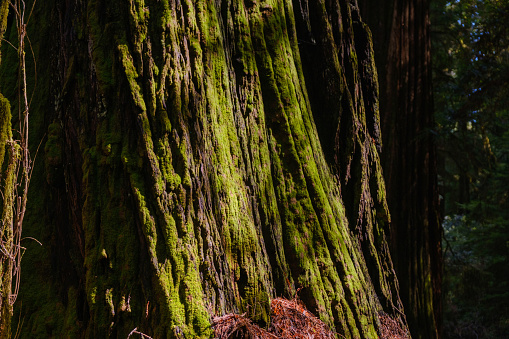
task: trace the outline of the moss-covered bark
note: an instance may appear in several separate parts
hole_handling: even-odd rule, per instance
[[[9,102],[0,91],[0,170],[2,175],[0,177],[1,206],[0,237],[0,338],[8,337],[10,332],[11,318],[13,310],[11,301],[12,287],[12,283],[13,261],[10,256],[13,244],[13,222],[14,224],[13,212],[14,200],[13,202],[14,179],[16,171],[16,159],[18,152],[15,144],[12,139],[11,124],[11,108]],[[9,1],[5,0],[0,0],[0,47],[7,25],[7,21]],[[2,60],[2,56],[0,51],[0,65]]]
[[[34,169],[25,234],[41,240],[43,247],[27,242],[18,315],[23,320],[22,334],[32,337],[125,337],[135,328],[154,337],[210,337],[210,316],[242,311],[261,322],[268,321],[269,300],[277,296],[293,296],[298,288],[305,304],[340,334],[352,338],[375,338],[379,324],[377,314],[383,310],[397,318],[402,315],[397,286],[381,225],[389,220],[378,151],[380,144],[377,83],[369,31],[361,21],[356,5],[347,1],[192,1],[144,0],[116,1],[91,0],[70,2],[48,1],[35,8],[29,32],[37,61],[37,81],[32,110],[31,135],[45,144]],[[8,65],[14,60],[2,62],[1,91],[16,85]]]
[[[0,338],[9,338],[11,319],[13,312],[13,275],[16,265],[15,259],[12,255],[15,244],[14,226],[15,220],[14,216],[16,175],[17,169],[17,161],[19,154],[19,146],[12,140],[11,125],[11,115],[9,102],[0,93],[0,126],[1,130],[0,139],[0,168],[2,168],[1,187],[1,207],[0,240]]]

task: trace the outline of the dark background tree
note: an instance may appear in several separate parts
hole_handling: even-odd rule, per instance
[[[24,235],[38,239],[42,246],[26,240],[22,269],[22,287],[15,319],[23,337],[125,337],[134,328],[156,337],[211,336],[210,317],[230,312],[246,312],[258,322],[268,321],[268,300],[276,296],[299,296],[312,311],[344,337],[374,338],[380,329],[379,315],[386,312],[406,328],[398,287],[383,229],[390,221],[379,155],[381,143],[377,82],[370,32],[362,21],[355,1],[154,1],[49,0],[36,6],[28,33],[36,62],[28,64],[29,90],[33,91],[31,126],[32,139],[42,142],[33,174]],[[1,91],[15,107],[18,82],[16,54],[2,43]],[[432,188],[432,157],[423,165],[420,158],[410,165],[422,165]],[[16,39],[11,20],[4,35],[11,43]],[[412,266],[431,280],[423,251],[423,266]],[[431,214],[432,200],[425,199],[420,205]],[[429,308],[431,295],[421,301],[418,307]],[[432,198],[428,188],[416,196]],[[430,151],[428,140],[419,156]]]
[[[440,336],[442,311],[441,306],[441,228],[439,214],[439,197],[438,193],[433,106],[430,37],[429,0],[391,0],[374,3],[367,1],[359,2],[364,18],[373,31],[375,55],[380,81],[380,110],[383,144],[381,156],[388,194],[388,203],[392,216],[388,230],[389,242],[394,264],[400,283],[402,300],[412,336],[416,338],[432,338]]]

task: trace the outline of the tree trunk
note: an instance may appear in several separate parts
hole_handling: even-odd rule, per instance
[[[389,207],[393,214],[388,233],[391,251],[401,288],[401,295],[411,333],[414,338],[430,338],[439,337],[441,332],[441,228],[439,218],[436,154],[432,131],[434,130],[429,23],[429,0],[392,0],[371,4],[363,0],[360,5],[366,20],[374,32],[375,53],[380,76],[382,134],[384,138],[382,161],[387,186]]]
[[[16,171],[16,159],[18,151],[12,139],[11,122],[11,107],[9,102],[0,91],[0,168],[1,172],[0,181],[1,205],[0,238],[0,338],[7,338],[11,330],[11,319],[13,308],[11,296],[13,292],[12,289],[12,279],[14,267],[14,260],[10,255],[12,252],[14,236],[13,232],[14,218],[12,206],[14,206],[13,193],[15,189],[13,185]],[[8,10],[9,2],[6,0],[0,0],[0,46],[1,46],[7,24]],[[0,52],[0,65],[2,59],[1,50]]]
[[[0,120],[1,126],[0,151],[0,168],[3,168],[1,181],[2,187],[1,193],[2,199],[2,206],[0,232],[0,313],[0,338],[6,338],[10,332],[11,318],[13,311],[13,276],[16,268],[15,259],[12,255],[14,244],[14,225],[15,221],[13,208],[14,204],[15,179],[17,170],[18,147],[12,140],[10,103],[0,92]]]
[[[211,337],[210,316],[232,312],[245,313],[259,322],[269,322],[269,300],[277,296],[293,297],[297,292],[310,310],[346,338],[375,338],[380,328],[378,317],[384,311],[406,326],[383,227],[389,220],[379,156],[380,143],[377,78],[374,66],[371,36],[352,1],[153,1],[50,0],[36,4],[29,26],[29,35],[37,63],[29,79],[33,92],[31,128],[32,140],[42,141],[32,179],[24,236],[36,237],[43,245],[25,239],[26,252],[22,264],[22,284],[16,318],[25,337],[126,337],[134,328],[153,337]],[[5,48],[2,63],[1,90],[5,93],[16,86],[15,55]],[[13,40],[12,28],[6,35]]]

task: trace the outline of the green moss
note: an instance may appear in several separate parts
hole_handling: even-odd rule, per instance
[[[131,4],[130,9],[130,13],[129,20],[131,31],[136,49],[138,54],[141,56],[144,42],[147,36],[148,30],[147,23],[150,16],[150,11],[149,7],[145,5],[145,0],[134,0]]]
[[[0,170],[3,164],[5,153],[6,142],[12,139],[11,122],[11,115],[10,104],[8,100],[0,93]]]
[[[0,48],[3,41],[5,31],[7,27],[7,19],[9,11],[9,3],[11,3],[7,0],[0,0]],[[0,50],[0,65],[1,63],[1,52]]]
[[[130,86],[132,97],[134,102],[142,111],[146,111],[146,107],[140,87],[136,80],[138,78],[138,74],[135,67],[133,63],[133,59],[128,49],[127,45],[118,45],[117,48],[120,54],[121,62],[124,68],[124,72]]]
[[[181,183],[181,179],[179,175],[174,171],[172,163],[172,157],[169,143],[167,137],[163,140],[159,139],[156,148],[156,154],[160,167],[162,175],[166,184],[166,190],[174,191]]]
[[[11,140],[7,140],[4,144],[8,150],[7,154],[8,160],[5,169],[2,173],[3,178],[2,182],[3,186],[2,197],[0,232],[0,239],[2,239],[2,249],[8,253],[12,253],[12,250],[15,245],[15,235],[11,226],[15,222],[14,217],[14,213],[16,205],[14,198],[15,198],[17,165],[20,152],[19,146]],[[0,293],[4,296],[10,296],[12,293],[12,277],[11,273],[14,269],[12,260],[3,260],[0,264]],[[0,310],[0,332],[9,334],[11,329],[12,305],[7,302],[2,302]]]

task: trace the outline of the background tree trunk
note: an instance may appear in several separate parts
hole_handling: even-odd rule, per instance
[[[386,312],[406,326],[383,227],[389,220],[379,156],[380,137],[377,79],[373,58],[371,34],[361,19],[354,1],[153,1],[49,0],[35,6],[28,32],[38,66],[29,86],[35,90],[32,103],[31,140],[42,140],[32,179],[25,235],[38,239],[44,246],[26,240],[21,292],[16,316],[24,337],[126,337],[133,328],[155,337],[211,336],[210,316],[244,311],[260,322],[268,321],[268,301],[275,296],[292,297],[300,287],[300,297],[312,311],[344,337],[376,338],[380,312]],[[4,48],[0,87],[4,94],[16,87],[15,54]],[[5,35],[13,42],[13,28]]]
[[[382,133],[384,140],[382,159],[388,194],[388,202],[392,217],[388,233],[391,251],[401,288],[401,295],[411,333],[414,338],[432,338],[440,336],[442,312],[441,307],[441,228],[439,218],[439,204],[437,178],[436,152],[433,137],[434,128],[429,23],[429,0],[390,0],[374,4],[362,0],[360,4],[365,19],[374,32],[374,47],[380,78],[381,99],[380,104]]]

